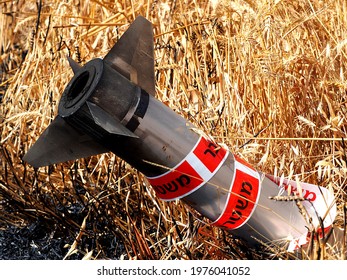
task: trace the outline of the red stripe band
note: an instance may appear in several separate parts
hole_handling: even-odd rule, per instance
[[[245,161],[234,155],[235,163],[235,171],[227,201],[224,210],[218,219],[212,224],[230,229],[237,229],[246,223],[251,216],[259,199],[260,179],[259,173]]]
[[[200,137],[197,143],[184,159],[172,169],[161,175],[154,177],[146,177],[156,192],[158,197],[167,201],[181,198],[188,195],[202,186],[212,178],[225,161],[230,151],[224,149],[216,144],[203,137]]]

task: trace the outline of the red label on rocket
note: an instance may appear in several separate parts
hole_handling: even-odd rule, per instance
[[[154,177],[147,177],[154,190],[156,191],[158,197],[164,200],[170,200],[179,199],[195,191],[209,181],[219,169],[227,158],[229,152],[216,144],[202,137],[201,136],[197,143],[185,158],[171,170],[161,175]]]
[[[217,220],[212,224],[230,229],[235,229],[241,227],[251,216],[254,210],[258,200],[259,196],[260,183],[259,174],[256,170],[252,168],[249,164],[238,157],[234,155],[235,161],[235,172],[234,177],[231,184],[230,192],[228,196],[227,202],[223,212]]]

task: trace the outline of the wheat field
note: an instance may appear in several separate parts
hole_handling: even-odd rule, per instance
[[[96,57],[104,57],[117,40],[139,14],[153,22],[155,51],[156,97],[212,137],[217,142],[229,147],[230,151],[242,157],[260,171],[327,187],[335,193],[338,210],[335,224],[345,228],[346,218],[347,149],[344,140],[347,134],[347,76],[347,2],[343,0],[279,0],[235,1],[213,0],[208,1],[182,0],[145,1],[120,0],[12,1],[0,1],[0,49],[1,53],[0,114],[0,228],[5,231],[9,225],[22,227],[39,222],[55,238],[72,237],[64,245],[65,259],[291,259],[344,259],[344,254],[333,255],[319,247],[311,254],[296,255],[275,247],[252,250],[228,232],[212,226],[189,207],[178,201],[168,203],[159,200],[142,174],[113,154],[105,154],[34,170],[31,166],[22,161],[22,157],[57,114],[57,104],[66,85],[73,76],[66,57],[70,56],[81,65]]]

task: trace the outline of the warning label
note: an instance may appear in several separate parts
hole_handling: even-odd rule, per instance
[[[229,195],[227,201],[226,205],[222,214],[213,224],[219,226],[224,227],[230,229],[235,229],[241,227],[251,216],[254,210],[258,200],[259,194],[260,182],[260,178],[258,172],[246,162],[234,155],[235,161],[235,172],[234,177],[232,181]]]
[[[266,177],[272,181],[279,186],[279,193],[286,191],[292,195],[295,195],[303,198],[305,200],[301,203],[305,208],[311,219],[311,223],[315,226],[317,231],[322,225],[322,222],[325,228],[330,227],[333,223],[336,217],[336,208],[335,197],[333,192],[326,188],[311,184],[287,179],[267,174]],[[317,218],[319,217],[324,217],[324,219]]]
[[[147,178],[159,197],[164,200],[170,200],[179,199],[191,193],[201,187],[212,178],[222,165],[228,156],[229,152],[216,144],[201,136],[200,138],[189,154],[178,164],[171,170],[161,175],[154,177],[147,177]]]

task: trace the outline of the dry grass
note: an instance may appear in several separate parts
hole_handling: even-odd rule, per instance
[[[345,142],[341,141],[346,135],[347,13],[347,2],[343,0],[320,1],[316,0],[202,1],[191,0],[137,1],[122,0],[118,1],[20,1],[0,1],[1,96],[3,95],[0,112],[1,129],[0,182],[0,225],[13,224],[20,225],[38,219],[76,237],[76,242],[71,245],[69,253],[79,252],[89,258],[176,259],[232,259],[291,258],[296,257],[277,249],[266,253],[249,250],[238,241],[232,239],[232,235],[216,228],[212,228],[193,211],[179,202],[167,203],[158,200],[142,175],[114,155],[108,154],[36,170],[22,162],[21,158],[56,114],[57,105],[64,87],[73,75],[66,59],[67,54],[83,64],[93,58],[104,56],[138,14],[145,16],[154,23],[157,97],[213,137],[218,142],[225,144],[262,171],[287,177],[297,176],[300,180],[328,187],[335,192],[339,210],[336,223],[343,226],[346,195],[347,161]],[[121,245],[121,252],[110,256],[111,239]],[[319,254],[312,258],[342,258],[342,255]]]

